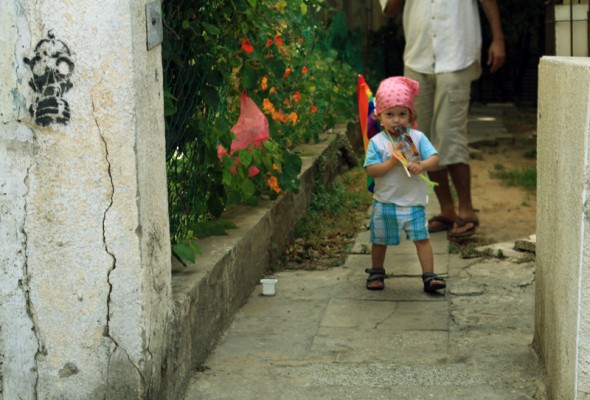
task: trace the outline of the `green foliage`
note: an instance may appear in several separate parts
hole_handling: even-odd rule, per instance
[[[219,216],[231,204],[256,204],[261,197],[276,198],[282,191],[298,191],[301,160],[295,149],[298,144],[319,140],[319,134],[339,122],[349,122],[356,114],[354,101],[356,74],[348,64],[338,60],[337,53],[326,39],[331,13],[322,0],[295,0],[285,1],[253,0],[244,1],[230,0],[165,0],[162,5],[165,32],[162,53],[164,69],[164,96],[166,131],[166,144],[171,236],[176,255],[184,260],[195,247],[186,241],[194,240],[194,223],[204,223]],[[240,111],[240,96],[245,91],[268,117],[270,138],[260,147],[252,146],[219,159],[218,146],[229,149],[234,138],[231,128],[237,122]]]
[[[203,254],[195,239],[200,239],[214,235],[219,236],[227,235],[226,229],[233,229],[237,228],[235,224],[230,221],[220,219],[215,221],[208,221],[204,223],[191,223],[189,227],[191,231],[191,238],[188,238],[176,243],[172,247],[172,251],[175,256],[181,260],[186,260],[191,262],[195,262],[195,254]]]
[[[335,235],[346,232],[349,237],[355,236],[366,214],[366,210],[370,207],[372,200],[371,193],[366,189],[365,171],[361,165],[336,178],[331,186],[327,187],[318,179],[314,184],[314,188],[309,209],[296,226],[294,232],[295,238],[304,238],[312,244],[320,244]]]
[[[501,164],[496,164],[493,171],[491,171],[491,176],[502,180],[505,185],[510,186],[520,186],[528,190],[536,191],[536,185],[537,177],[536,168],[532,167],[528,168],[521,168],[512,170],[508,170]]]

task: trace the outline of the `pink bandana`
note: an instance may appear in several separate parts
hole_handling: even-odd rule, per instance
[[[386,109],[397,106],[405,107],[411,110],[412,114],[414,113],[414,101],[419,91],[419,83],[411,79],[404,77],[397,76],[388,78],[382,81],[379,86],[375,98],[376,107],[375,111],[377,115]],[[417,126],[414,120],[412,124],[413,127]]]

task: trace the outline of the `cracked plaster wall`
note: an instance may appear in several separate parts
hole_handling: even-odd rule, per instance
[[[0,45],[3,53],[15,56],[0,59],[0,274],[0,398],[132,399],[145,398],[160,384],[160,367],[170,306],[170,257],[164,152],[164,131],[160,47],[147,51],[145,43],[145,1],[70,2],[54,1],[32,2],[1,0],[3,11],[0,15]],[[51,125],[44,128],[34,124],[27,111],[32,95],[28,82],[31,73],[22,60],[31,55],[37,42],[50,30],[71,49],[75,70],[71,78],[73,87],[65,96],[71,108],[71,120],[68,125]]]
[[[590,207],[588,203],[589,174],[590,100],[590,62],[587,58],[545,57],[540,62],[539,76],[537,190],[538,201],[537,216],[537,257],[535,340],[538,350],[544,359],[549,380],[548,389],[552,398],[559,399],[586,398],[590,393],[590,251]]]

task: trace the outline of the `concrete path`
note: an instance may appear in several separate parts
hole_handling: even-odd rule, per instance
[[[447,278],[448,288],[437,295],[428,295],[422,291],[421,272],[413,242],[405,241],[398,247],[389,247],[385,266],[388,274],[385,291],[366,291],[364,269],[370,267],[369,231],[364,227],[359,233],[352,252],[343,266],[323,271],[283,271],[272,276],[278,280],[275,296],[262,296],[260,285],[238,314],[203,367],[192,378],[185,400],[238,400],[449,399],[495,399],[500,400],[545,399],[544,374],[532,347],[534,316],[534,262],[531,253],[514,251],[512,242],[496,244],[489,252],[493,257],[466,259],[449,253],[446,232],[431,235],[435,256],[435,271]],[[438,204],[429,206],[429,214],[437,213]]]

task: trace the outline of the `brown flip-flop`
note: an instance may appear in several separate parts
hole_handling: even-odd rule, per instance
[[[454,221],[441,215],[436,215],[432,217],[428,220],[429,229],[428,227],[429,234],[430,233],[434,233],[438,232],[447,231],[451,229],[453,227]],[[438,227],[434,228],[430,228],[430,224],[433,222],[437,222],[441,224]]]
[[[456,222],[458,227],[463,227],[471,222],[474,226],[472,228],[464,232],[459,233],[455,233],[449,232],[448,236],[455,238],[462,238],[469,237],[475,234],[479,225],[479,220],[476,218],[464,218],[458,217]]]

